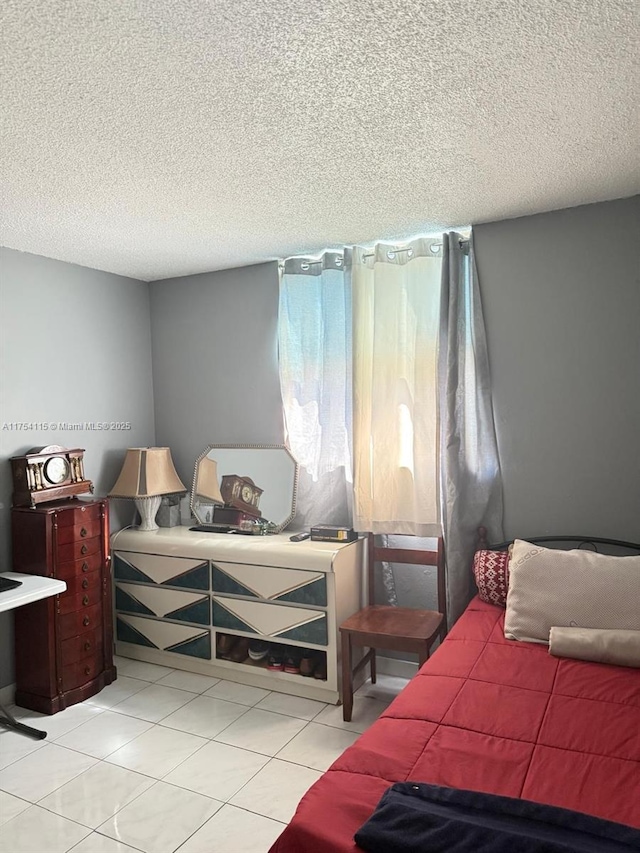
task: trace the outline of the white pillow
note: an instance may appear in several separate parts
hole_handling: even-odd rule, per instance
[[[613,557],[588,550],[575,550],[565,551],[549,549],[520,540],[515,540],[509,566],[509,587],[507,596],[504,633],[507,638],[548,644],[550,630],[552,626],[605,629],[640,630],[640,556],[624,557]]]
[[[623,666],[640,668],[640,631],[590,629],[558,627],[554,626],[550,630],[549,653],[556,656]]]

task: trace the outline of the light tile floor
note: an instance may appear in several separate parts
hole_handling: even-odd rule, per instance
[[[343,723],[341,707],[117,657],[118,680],[86,702],[49,717],[13,707],[14,716],[49,732],[46,741],[37,741],[0,728],[0,853],[208,853],[266,853],[292,816],[301,797],[342,752],[368,728],[408,682],[381,674],[376,685],[366,684],[356,693],[352,723]]]

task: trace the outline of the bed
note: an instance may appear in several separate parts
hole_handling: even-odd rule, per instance
[[[384,792],[396,782],[411,781],[506,796],[573,810],[640,829],[640,669],[552,657],[545,645],[504,639],[505,610],[475,597],[437,650],[372,727],[347,750],[302,798],[293,820],[271,848],[272,853],[357,853],[354,834],[371,816]]]

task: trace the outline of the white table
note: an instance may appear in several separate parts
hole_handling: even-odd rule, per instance
[[[9,572],[3,572],[0,576],[9,579],[21,582],[21,586],[0,592],[0,612],[6,611],[55,595],[62,593],[66,590],[66,582],[59,580],[36,575]],[[7,709],[0,705],[0,725],[41,740],[46,737],[46,732],[18,722]]]

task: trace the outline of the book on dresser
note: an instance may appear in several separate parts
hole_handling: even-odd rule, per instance
[[[25,606],[15,611],[16,704],[49,715],[93,696],[117,677],[113,663],[112,586],[109,546],[109,523],[107,500],[72,498],[40,504],[35,507],[13,507],[11,511],[13,568],[17,572],[44,576],[65,581],[67,588],[64,593]]]
[[[116,621],[116,653],[127,657],[332,703],[340,701],[338,624],[360,608],[363,548],[361,540],[345,544],[321,542],[292,542],[286,534],[251,536],[194,531],[182,526],[147,532],[127,528],[112,536]],[[243,638],[264,645],[286,657],[287,652],[311,655],[322,663],[313,679],[298,673],[268,670],[268,658],[232,660],[220,652],[231,641]]]

